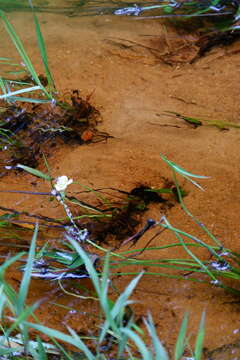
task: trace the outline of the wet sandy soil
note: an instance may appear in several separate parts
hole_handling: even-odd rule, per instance
[[[164,115],[164,111],[172,111],[198,118],[227,121],[239,124],[239,97],[240,47],[238,43],[225,48],[214,49],[204,57],[191,64],[183,62],[192,58],[193,50],[191,46],[188,52],[176,52],[172,66],[161,60],[162,54],[171,53],[192,39],[193,33],[184,39],[180,38],[177,29],[157,21],[135,21],[130,18],[119,18],[112,16],[102,16],[85,18],[57,16],[44,14],[39,16],[48,51],[49,61],[60,93],[65,93],[78,88],[84,97],[93,92],[91,102],[101,112],[102,122],[98,128],[114,136],[106,142],[70,148],[66,145],[54,151],[48,159],[53,175],[67,175],[80,183],[94,187],[115,187],[128,191],[142,183],[157,188],[163,184],[163,178],[171,178],[171,172],[160,159],[160,153],[193,173],[210,176],[204,183],[205,192],[201,192],[183,181],[181,183],[188,192],[185,205],[221,240],[225,247],[239,252],[239,190],[240,132],[237,128],[223,131],[213,127],[203,126],[195,129],[178,119]],[[140,317],[148,310],[152,312],[160,337],[169,350],[173,349],[180,323],[185,311],[190,311],[190,331],[196,332],[202,311],[206,309],[207,315],[205,346],[211,351],[224,345],[239,342],[239,316],[240,306],[236,298],[211,285],[202,285],[159,277],[144,277],[134,294],[136,315]],[[82,313],[97,312],[97,306],[85,300],[74,298],[60,292],[55,293],[54,286],[35,279],[32,285],[30,302],[52,291],[47,302],[40,309],[38,314],[45,324],[64,329],[64,322],[83,334],[88,324]],[[63,217],[63,210],[44,198],[7,194],[2,193],[0,205],[54,217]],[[33,33],[33,25],[29,14],[21,15],[14,13],[10,16],[24,40],[30,56],[40,72],[41,67]],[[11,173],[1,178],[0,189],[49,191],[47,185],[29,175]],[[184,214],[178,205],[168,212],[168,217],[172,224],[207,241],[206,236]],[[180,257],[178,253],[166,249],[163,253],[148,252],[143,255],[147,258],[166,257]],[[153,247],[175,241],[172,235],[166,232],[154,240]],[[239,359],[240,355],[230,346],[221,358],[216,351],[214,359]],[[149,217],[158,219],[164,214],[155,206],[145,214],[143,221]],[[77,315],[53,306],[51,302],[57,303],[78,309]],[[126,277],[115,280],[120,289],[130,280]],[[14,53],[4,37],[3,49],[8,48],[8,57]],[[139,248],[147,242],[147,235],[138,243]],[[78,190],[78,185],[73,185],[71,190]],[[14,278],[14,272],[7,275]],[[156,49],[151,52],[147,47]]]

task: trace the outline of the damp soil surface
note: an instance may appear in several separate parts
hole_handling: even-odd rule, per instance
[[[228,127],[224,130],[206,124],[196,127],[167,111],[199,119],[224,121],[240,125],[239,106],[240,42],[214,47],[200,58],[196,31],[184,32],[181,28],[156,20],[136,20],[130,17],[118,17],[111,15],[84,17],[46,14],[39,14],[50,63],[59,93],[68,94],[77,89],[85,100],[91,93],[91,104],[101,113],[101,123],[97,124],[98,131],[112,135],[104,141],[70,145],[64,142],[48,151],[47,159],[54,177],[66,175],[82,185],[97,189],[104,188],[113,188],[128,192],[140,187],[161,188],[171,177],[171,172],[160,158],[160,153],[193,173],[210,177],[202,182],[204,192],[181,180],[181,185],[188,192],[185,201],[187,206],[221,241],[225,247],[239,252],[239,229],[240,187],[239,183],[240,143],[240,132],[238,128]],[[206,309],[206,359],[239,359],[240,330],[238,321],[240,308],[239,299],[210,284],[191,283],[158,276],[145,276],[132,296],[136,302],[134,309],[139,320],[150,309],[161,339],[171,354],[176,339],[179,327],[185,311],[190,311],[190,331],[196,333],[202,311]],[[98,321],[98,308],[95,302],[68,295],[59,289],[56,284],[42,280],[33,280],[30,289],[29,304],[40,298],[45,298],[37,313],[43,324],[63,330],[66,324],[72,327],[80,334],[87,335]],[[50,202],[48,197],[17,193],[1,193],[1,206],[53,218],[65,218],[64,210],[54,202]],[[149,218],[158,220],[165,214],[172,224],[207,241],[207,237],[184,213],[177,202],[173,201],[175,206],[163,207],[155,203],[149,204],[133,231],[139,230]],[[12,190],[49,192],[49,185],[31,175],[13,171],[6,172],[2,162],[1,169],[0,190]],[[12,12],[9,16],[25,44],[31,58],[40,74],[42,70],[36,45],[31,14]],[[87,295],[90,287],[89,279],[65,284],[69,292]],[[15,57],[14,50],[1,26],[1,56]],[[154,251],[146,252],[140,256],[149,259],[161,257],[177,258],[185,253],[175,253],[171,248],[161,253]],[[176,241],[172,234],[165,232],[153,240],[151,246],[159,246]],[[56,245],[61,236],[44,229],[38,237],[41,244],[48,240]],[[134,247],[139,248],[144,246],[157,229],[144,235]],[[10,281],[17,286],[20,276],[14,268],[7,273]],[[124,288],[131,277],[115,277],[115,283],[119,289]],[[77,183],[70,186],[73,193],[79,192],[82,187]],[[2,254],[10,253],[3,235]],[[38,168],[45,172],[44,162],[40,160]],[[24,245],[28,245],[30,238],[26,238]],[[83,199],[89,201],[86,193]]]

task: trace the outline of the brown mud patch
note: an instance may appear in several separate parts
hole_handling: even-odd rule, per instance
[[[140,184],[161,188],[163,178],[170,178],[170,171],[159,158],[160,153],[193,173],[211,176],[203,185],[206,192],[202,192],[181,181],[181,185],[189,192],[185,200],[188,207],[223,243],[225,247],[239,252],[239,175],[238,166],[240,159],[239,145],[240,135],[238,128],[223,132],[216,128],[202,126],[195,129],[179,119],[164,116],[164,111],[172,111],[194,117],[212,120],[217,119],[239,124],[239,43],[210,50],[205,56],[192,63],[188,63],[196,54],[194,48],[189,47],[189,54],[184,57],[187,61],[173,60],[171,66],[144,47],[138,46],[116,46],[108,40],[121,38],[128,42],[137,42],[153,48],[153,43],[164,51],[166,37],[173,54],[180,56],[181,52],[175,54],[175,49],[184,45],[185,39],[181,39],[177,31],[156,20],[135,21],[129,18],[118,18],[110,15],[85,18],[70,18],[45,14],[39,16],[49,55],[49,60],[59,91],[63,92],[79,88],[83,97],[94,91],[91,102],[101,113],[103,120],[98,129],[115,137],[103,143],[69,147],[65,144],[54,150],[48,160],[54,176],[67,175],[82,184],[96,188],[112,187],[129,192]],[[133,306],[138,317],[145,315],[147,309],[151,310],[160,337],[168,349],[172,351],[184,312],[190,311],[190,331],[196,333],[203,309],[207,312],[205,345],[213,359],[218,359],[213,351],[225,345],[225,349],[235,350],[227,345],[239,343],[239,300],[210,284],[198,284],[153,276],[143,278],[133,296],[137,303]],[[50,297],[37,312],[44,324],[61,329],[67,324],[84,335],[98,317],[98,308],[95,302],[72,297],[58,290],[55,283],[47,283],[42,280],[33,280],[29,298],[29,304],[46,294]],[[64,217],[63,209],[43,198],[19,194],[1,193],[1,205],[19,210],[60,218]],[[1,179],[0,190],[49,191],[49,187],[40,180],[30,175],[11,172]],[[21,15],[14,13],[11,18],[26,44],[27,49],[34,63],[40,64],[32,33],[31,15],[25,15],[24,22]],[[178,205],[167,213],[172,224],[207,241],[206,235],[187,218]],[[146,259],[184,256],[184,251],[176,253],[169,249],[160,254],[153,250],[143,253]],[[142,218],[143,225],[149,217],[158,220],[166,212],[152,205]],[[155,239],[152,246],[176,242],[172,234],[165,232]],[[86,290],[77,289],[80,295],[89,293],[89,280],[68,285],[74,291],[77,286],[86,285]],[[121,290],[132,277],[115,277],[114,282]],[[144,247],[152,233],[141,238],[136,248]],[[39,243],[48,240],[49,230],[43,235],[39,234]],[[8,272],[8,278],[20,278],[13,269]],[[56,307],[53,303],[71,307],[78,312]],[[73,184],[71,190],[79,191],[78,184]],[[4,47],[8,47],[8,39],[4,37]],[[9,47],[9,56],[13,55],[13,49]],[[54,242],[58,241],[58,236],[53,236]],[[44,166],[40,163],[40,169],[44,172]],[[231,358],[228,352],[225,358]]]

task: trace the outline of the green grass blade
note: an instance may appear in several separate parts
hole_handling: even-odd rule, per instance
[[[20,101],[21,102],[26,102],[40,104],[46,103],[50,103],[52,101],[50,100],[42,99],[38,99],[23,97],[12,96],[6,99],[12,102]]]
[[[68,326],[67,327],[68,331],[69,331],[73,338],[74,339],[80,343],[82,347],[82,350],[87,358],[87,359],[92,360],[96,360],[95,356],[93,354],[83,342],[76,333],[75,331]]]
[[[205,334],[205,319],[206,315],[205,310],[202,314],[202,315],[200,323],[197,337],[196,341],[195,348],[194,356],[195,360],[201,360],[202,351],[203,347],[203,342]]]
[[[67,240],[71,243],[74,248],[83,260],[87,270],[92,280],[96,291],[100,299],[101,293],[101,288],[99,279],[98,274],[93,265],[91,260],[84,250],[81,247],[78,243],[69,236],[66,235]]]
[[[141,338],[136,333],[131,330],[127,328],[120,328],[121,332],[124,334],[134,342],[137,347],[138,351],[141,353],[142,357],[143,360],[153,360],[153,356],[152,355]],[[160,358],[156,360],[163,360]]]
[[[128,298],[129,298],[140,279],[143,275],[144,272],[141,272],[140,274],[131,281],[116,301],[111,311],[110,317],[111,319],[115,319],[118,314],[122,312],[128,303]],[[107,315],[107,319],[104,324],[102,330],[99,340],[100,344],[102,342],[110,326],[109,318]]]
[[[0,267],[0,283],[4,275],[5,270],[12,264],[15,262],[26,253],[24,252],[22,252],[9,259],[4,262]]]
[[[182,357],[183,353],[185,349],[186,344],[185,343],[186,335],[188,320],[188,316],[187,312],[184,316],[180,329],[176,344],[175,348],[174,359],[175,360],[180,360]]]
[[[79,339],[76,339],[72,336],[66,334],[57,330],[50,328],[46,327],[46,326],[33,323],[25,321],[24,324],[31,328],[32,328],[40,332],[41,333],[53,338],[58,339],[68,344],[72,345],[78,349],[84,352],[85,348],[85,346],[82,346],[82,341],[79,341]]]
[[[0,86],[4,95],[8,92],[7,91],[4,80],[1,76],[0,79]]]
[[[22,89],[12,92],[8,92],[2,95],[0,95],[0,99],[6,99],[12,96],[18,95],[23,93],[30,92],[38,90],[42,90],[42,89],[39,85],[27,88]]]
[[[157,335],[156,331],[151,314],[149,312],[148,316],[148,320],[144,319],[144,322],[150,336],[152,340],[153,345],[156,359],[167,360],[169,360],[167,353],[165,349],[159,339]]]
[[[38,335],[37,337],[38,349],[38,353],[41,360],[48,360],[47,357],[47,355],[41,339]]]
[[[7,338],[11,333],[11,332],[17,328],[25,322],[26,318],[30,316],[36,309],[39,305],[39,302],[37,302],[31,306],[24,309],[15,320],[11,327],[7,329],[6,334]],[[24,335],[24,337],[26,341],[26,337]],[[23,328],[22,331],[22,336],[23,334]]]
[[[4,284],[1,284],[0,289],[0,318],[2,318],[3,310],[4,310],[7,299],[4,293]]]
[[[34,14],[34,19],[36,31],[37,39],[40,52],[42,60],[45,70],[45,74],[47,78],[49,86],[50,86],[51,90],[51,91],[56,89],[55,84],[51,73],[49,67],[46,49],[44,39],[42,35],[42,34],[39,22],[37,17],[35,13]]]
[[[178,173],[184,176],[192,177],[202,179],[206,179],[210,177],[199,175],[193,174],[187,171],[179,166],[173,162],[167,159],[164,155],[160,154],[160,156],[164,162],[165,162]]]
[[[36,242],[38,231],[38,223],[36,223],[36,224],[29,252],[28,258],[25,269],[23,277],[21,283],[17,302],[18,306],[18,314],[23,311],[24,306],[26,299],[28,291],[31,278],[31,275],[34,258],[35,252]]]
[[[40,171],[30,167],[24,165],[18,164],[17,167],[22,169],[31,174],[43,179],[47,181],[51,181],[51,177],[48,175],[47,175]]]
[[[40,86],[42,91],[43,91],[48,98],[52,98],[40,81],[31,61],[26,52],[21,41],[16,32],[14,28],[7,18],[2,10],[0,10],[0,16],[3,20],[4,26],[12,41],[22,59],[24,64],[25,64],[27,69],[31,75],[34,80],[36,84]]]
[[[213,281],[215,281],[217,280],[215,276],[213,274],[203,263],[198,257],[194,255],[192,251],[187,247],[183,239],[179,234],[178,232],[173,229],[171,225],[165,217],[165,222],[169,229],[172,230],[179,241],[182,245],[186,252],[195,260],[197,264],[199,264],[202,268],[209,276]],[[208,245],[204,246],[207,247],[207,246]]]

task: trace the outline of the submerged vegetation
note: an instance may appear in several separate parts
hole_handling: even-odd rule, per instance
[[[153,346],[151,350],[146,345],[144,331],[134,320],[134,313],[129,298],[141,277],[146,275],[157,276],[164,276],[206,283],[222,288],[235,294],[239,295],[238,284],[240,278],[239,255],[224,247],[219,241],[188,209],[183,201],[182,194],[177,177],[177,173],[201,189],[195,179],[201,179],[206,177],[189,173],[162,155],[162,159],[171,168],[181,207],[208,236],[213,243],[212,245],[171,225],[165,216],[158,221],[149,219],[145,227],[137,233],[111,249],[93,240],[88,229],[80,226],[67,203],[68,197],[66,191],[73,181],[66,176],[61,176],[54,181],[51,176],[34,169],[21,165],[17,166],[22,169],[51,183],[52,187],[50,194],[64,208],[69,222],[63,226],[64,240],[58,248],[51,248],[47,243],[36,251],[38,225],[36,226],[26,265],[19,267],[24,273],[18,294],[6,281],[4,275],[7,268],[22,257],[25,253],[20,253],[3,263],[0,269],[2,298],[1,315],[4,320],[2,329],[1,354],[12,354],[21,353],[28,354],[29,358],[44,359],[50,354],[58,354],[59,360],[64,353],[64,358],[74,359],[72,351],[62,347],[62,343],[74,346],[74,353],[78,352],[78,356],[89,359],[110,359],[109,352],[117,359],[150,359],[167,360],[168,356],[157,336],[153,321],[150,315],[143,322]],[[31,277],[58,281],[61,289],[69,295],[99,301],[101,317],[100,330],[88,337],[88,343],[84,343],[74,330],[68,327],[68,335],[40,324],[34,313],[39,304],[38,302],[29,306],[24,305]],[[195,349],[191,352],[186,338],[187,316],[183,319],[175,350],[174,360],[182,359],[183,354],[190,356],[195,360],[201,359],[204,330],[204,314],[200,326]],[[122,246],[136,244],[145,232],[157,227],[161,228],[152,238],[160,237],[163,230],[170,230],[176,237],[177,243],[151,248],[149,242],[144,248],[121,251]],[[68,292],[64,287],[62,281],[69,279],[80,279],[90,277],[96,293],[87,297]],[[113,301],[108,292],[115,275],[122,276],[127,274],[136,276],[117,299]],[[161,250],[170,247],[175,248],[182,247],[189,257],[183,258],[164,259],[160,256]],[[145,252],[151,249],[158,251],[159,255],[156,260],[137,259]],[[140,270],[146,267],[169,269],[178,274]],[[139,271],[123,273],[123,266],[130,267],[134,265],[139,267]],[[2,226],[6,226],[11,217],[7,212],[2,221]],[[205,249],[207,254],[204,259],[196,254],[199,249]],[[37,340],[31,340],[31,329],[35,329],[38,333]],[[42,333],[48,336],[53,342],[44,342],[40,339]],[[11,312],[11,316],[5,314],[7,307]],[[34,323],[28,320],[29,316],[34,317]],[[92,345],[88,345],[89,340],[93,341]],[[92,191],[98,196],[98,192]]]
[[[178,179],[179,175],[202,190],[196,179],[205,179],[206,177],[190,173],[162,155],[162,159],[170,168],[173,180],[167,181],[162,188],[156,189],[143,184],[129,191],[117,189],[96,189],[82,186],[81,194],[86,193],[99,201],[98,205],[89,203],[72,195],[67,188],[74,182],[65,175],[53,179],[47,161],[48,174],[35,169],[40,159],[45,159],[46,147],[54,146],[57,140],[80,144],[109,138],[108,134],[97,131],[96,126],[100,114],[90,103],[90,96],[84,100],[76,89],[63,101],[57,92],[53,76],[50,70],[45,45],[37,17],[33,14],[39,50],[45,75],[38,74],[19,37],[4,12],[0,10],[1,20],[20,57],[22,62],[17,64],[7,57],[0,57],[0,64],[5,69],[15,69],[11,71],[6,70],[0,78],[1,96],[0,145],[2,152],[11,151],[4,171],[24,171],[42,179],[49,184],[50,189],[48,193],[21,192],[39,196],[44,195],[61,206],[65,212],[65,219],[59,219],[8,209],[1,205],[0,228],[4,231],[26,225],[35,227],[30,247],[26,246],[27,250],[5,260],[0,267],[0,312],[1,320],[0,359],[47,359],[132,360],[166,360],[170,357],[158,337],[156,327],[150,314],[139,322],[134,316],[134,306],[130,298],[140,279],[145,276],[161,276],[200,283],[220,288],[239,297],[240,255],[225,247],[204,224],[192,214],[185,204],[186,191],[181,187]],[[29,305],[27,299],[31,278],[55,281],[63,292],[74,297],[89,299],[99,305],[98,324],[85,338],[68,326],[66,334],[41,324],[35,312],[44,300],[44,297]],[[223,16],[224,21],[218,23],[220,31],[238,31],[239,1],[185,1],[177,2],[171,0],[143,7],[134,5],[111,11],[116,15],[139,15],[148,11],[163,11],[165,15],[155,15],[151,17],[184,17]],[[165,211],[176,204],[201,228],[207,241],[187,233],[171,224],[166,215],[158,219],[148,219],[143,227],[137,231],[136,227],[139,223],[134,215],[143,213],[152,202]],[[205,321],[205,313],[203,313],[195,343],[195,348],[191,349],[187,335],[188,315],[184,316],[172,358],[176,360],[189,359],[200,360],[202,355]],[[68,279],[78,279],[89,278],[94,288],[87,297],[68,291],[62,283]],[[167,112],[195,127],[205,124],[223,129],[238,125],[217,121],[206,121],[172,112]],[[53,246],[49,243],[37,244],[38,231],[45,227],[59,230],[60,240]],[[6,272],[13,264],[23,275],[17,291],[6,279]],[[152,241],[161,235],[165,230],[175,235],[176,242],[155,247],[151,246]],[[120,295],[115,287],[114,278],[131,274],[133,278]],[[163,249],[185,250],[185,257],[163,258]],[[148,232],[153,234],[145,246],[136,249],[137,242]],[[142,254],[153,249],[157,255],[155,259],[143,259]],[[11,5],[15,9],[26,6],[28,2],[13,1]],[[6,1],[0,0],[0,8],[5,9]],[[20,243],[13,245],[17,250],[21,247]],[[29,222],[29,216],[38,222]]]
[[[118,298],[114,301],[108,296],[109,286],[109,255],[106,255],[101,273],[97,272],[92,261],[87,254],[75,240],[69,239],[70,243],[84,265],[94,285],[97,300],[100,306],[99,313],[102,319],[99,330],[92,336],[88,336],[88,343],[92,342],[91,346],[87,345],[72,328],[67,327],[68,333],[64,333],[40,324],[38,319],[34,313],[40,302],[35,303],[29,306],[25,305],[34,262],[34,254],[36,245],[37,231],[38,226],[36,226],[24,273],[18,293],[4,280],[4,275],[9,266],[22,257],[22,253],[7,261],[0,267],[1,305],[0,311],[2,322],[1,329],[3,334],[0,338],[0,353],[2,359],[67,359],[71,360],[76,359],[102,360],[111,358],[120,359],[169,360],[168,356],[157,335],[153,320],[150,314],[143,320],[144,330],[137,325],[130,304],[133,302],[129,299],[143,274],[142,272],[132,280]],[[174,360],[180,360],[188,347],[187,333],[188,316],[185,314],[179,334],[175,349]],[[202,315],[195,347],[190,353],[195,360],[200,360],[201,356],[204,336],[205,314]],[[31,340],[31,329],[37,331],[36,340]],[[74,350],[67,350],[62,344],[73,346]],[[146,345],[147,336],[152,344],[151,348]],[[42,335],[49,338],[49,343],[41,339]],[[34,322],[28,321],[29,317],[34,318]]]
[[[0,97],[1,120],[0,125],[0,147],[5,151],[4,156],[6,162],[13,165],[20,162],[33,167],[37,166],[42,152],[48,148],[56,145],[56,141],[60,139],[65,142],[81,144],[91,142],[96,142],[104,140],[110,136],[106,133],[97,131],[96,127],[100,113],[89,103],[91,95],[84,99],[79,95],[79,90],[74,90],[63,99],[58,95],[52,74],[49,68],[47,54],[44,40],[41,31],[37,16],[34,12],[33,14],[39,50],[44,70],[44,75],[38,75],[21,41],[14,28],[2,10],[0,10],[0,17],[8,34],[14,45],[22,61],[20,64],[15,64],[8,58],[0,57],[0,63],[4,69],[11,67],[15,69],[10,71],[5,70],[5,74],[17,77],[17,79],[7,78],[6,75],[0,77],[0,87],[3,93]],[[36,96],[31,96],[32,92],[36,92]],[[6,160],[6,152],[10,154]]]
[[[157,336],[153,320],[150,314],[143,321],[147,334],[136,322],[129,298],[141,277],[149,273],[142,270],[129,284],[119,297],[114,302],[108,293],[117,263],[122,266],[136,264],[141,268],[145,265],[156,266],[156,263],[142,260],[136,260],[136,250],[121,252],[112,249],[111,251],[90,240],[88,229],[80,229],[70,209],[66,203],[67,197],[65,193],[72,180],[64,176],[58,177],[54,183],[51,176],[44,174],[37,170],[20,165],[19,168],[54,184],[50,193],[64,208],[70,223],[64,226],[65,234],[65,239],[62,245],[67,249],[49,249],[47,244],[36,252],[38,224],[35,229],[25,266],[21,266],[21,270],[25,270],[18,293],[6,282],[4,274],[7,268],[23,257],[24,253],[20,253],[9,259],[0,267],[1,281],[1,316],[4,321],[2,327],[1,348],[1,355],[14,359],[22,355],[37,359],[51,359],[51,354],[55,354],[55,359],[65,358],[74,359],[77,353],[80,358],[95,359],[110,359],[109,352],[117,359],[125,359],[168,360],[168,355]],[[92,340],[92,345],[86,345],[72,328],[67,328],[69,334],[63,333],[40,324],[34,312],[40,303],[35,303],[30,306],[25,305],[30,281],[32,277],[57,280],[63,291],[66,291],[60,281],[68,278],[77,279],[89,277],[94,285],[95,295],[90,297],[94,301],[98,301],[100,306],[101,321],[99,331],[94,330],[94,336],[88,336],[88,342]],[[183,354],[189,354],[196,360],[201,360],[204,332],[205,314],[203,314],[198,333],[195,349],[191,350],[186,336],[188,316],[184,317],[176,345],[174,359],[178,360],[182,359]],[[149,219],[147,227],[127,240],[123,244],[136,243],[145,232],[156,226],[172,229],[166,219],[162,219],[158,222]],[[176,170],[195,183],[190,177],[197,177],[185,171],[163,157],[164,161],[171,165],[172,171]],[[216,273],[206,267],[198,258],[195,264],[200,263],[202,268],[201,272],[209,273],[211,279],[215,279]],[[87,244],[99,251],[99,255],[84,249]],[[207,246],[208,250],[214,253],[213,249],[190,235],[185,234],[204,246]],[[38,334],[36,340],[32,340],[31,329],[36,330]],[[41,338],[41,333],[46,335],[52,340],[46,343]],[[146,346],[146,335],[152,343],[152,350]],[[182,193],[177,182],[176,183],[179,198],[182,202]],[[64,347],[62,343],[74,346],[74,352]],[[6,215],[2,222],[2,226],[6,225],[8,218]],[[175,229],[177,237],[181,238],[180,230]],[[138,250],[139,254],[150,249],[146,248]],[[176,260],[175,264],[182,265],[180,260]],[[55,266],[50,265],[49,258],[53,261]],[[33,317],[34,323],[27,319]],[[157,266],[164,266],[164,262]],[[174,269],[173,263],[169,266]],[[222,255],[217,255],[220,260]],[[60,264],[60,269],[55,265]],[[192,271],[200,271],[199,268]],[[218,268],[219,273],[223,270]],[[10,310],[11,316],[7,315]],[[122,274],[118,271],[118,276]]]

